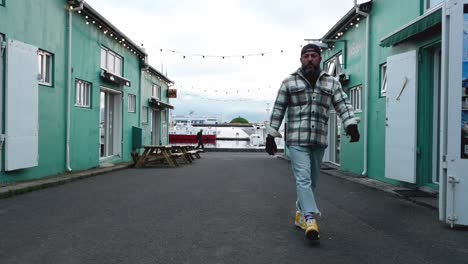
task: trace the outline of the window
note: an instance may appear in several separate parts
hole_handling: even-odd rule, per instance
[[[438,5],[444,1],[442,0],[426,0],[426,9],[430,9]]]
[[[5,0],[0,0],[0,6],[5,6]]]
[[[380,93],[381,97],[385,97],[386,96],[387,88],[387,66],[388,65],[384,64],[382,66],[381,64],[380,72],[381,80]]]
[[[142,113],[141,117],[142,119],[142,123],[148,123],[148,107],[144,106],[142,108]]]
[[[39,84],[45,85],[52,86],[52,56],[50,53],[43,51],[39,51],[38,54],[38,59],[39,79]]]
[[[326,62],[325,63],[325,71],[332,76],[338,76],[342,71],[342,61],[343,57],[341,53],[331,58]]]
[[[75,106],[79,107],[83,107],[90,108],[91,86],[91,84],[83,81],[81,80],[76,80],[75,85],[76,94],[75,95]]]
[[[111,73],[115,74],[119,76],[122,76],[122,61],[123,61],[122,57],[111,51],[105,48],[101,48],[101,68],[106,70]]]
[[[361,111],[361,95],[362,87],[360,86],[356,86],[358,87],[351,88],[350,91],[350,97],[351,103],[355,111]]]
[[[128,112],[134,112],[132,113],[136,112],[136,95],[132,94],[128,94]]]
[[[161,97],[161,87],[159,85],[155,84],[153,84],[152,88],[152,92],[151,97],[156,99],[160,99]]]

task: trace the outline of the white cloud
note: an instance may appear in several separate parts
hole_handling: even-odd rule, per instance
[[[299,59],[300,45],[304,44],[304,38],[320,38],[343,16],[353,7],[353,0],[329,0],[325,2],[302,0],[279,1],[253,0],[180,0],[166,1],[134,0],[130,2],[120,2],[112,0],[87,0],[88,3],[116,26],[136,43],[143,43],[148,54],[150,64],[157,69],[163,69],[176,84],[180,96],[194,96],[189,94],[198,94],[199,98],[214,99],[238,98],[273,101],[281,81],[290,73],[299,67]],[[205,58],[189,56],[195,54],[226,56],[259,53],[265,52],[265,56],[255,56],[243,58]],[[243,103],[245,109],[237,109],[235,103],[220,101],[216,106],[243,112],[248,108],[248,101]],[[179,98],[171,103],[185,100],[189,98]],[[167,50],[174,50],[181,53],[172,53]],[[204,106],[199,108],[208,109]]]

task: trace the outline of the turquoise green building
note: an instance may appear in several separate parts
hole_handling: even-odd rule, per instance
[[[339,79],[360,119],[361,142],[349,143],[338,118],[332,113],[329,124],[329,148],[323,160],[338,165],[341,170],[361,175],[396,186],[438,193],[439,220],[452,225],[468,225],[468,180],[468,75],[468,0],[423,0],[417,1],[395,0],[374,0],[358,3],[320,39],[314,40],[323,47],[323,69]]]
[[[173,82],[148,64],[145,50],[136,44],[83,0],[44,0],[38,5],[32,0],[16,1],[0,0],[0,101],[2,140],[0,182],[5,183],[36,179],[74,171],[79,171],[106,165],[132,161],[131,152],[143,144],[168,144],[167,109],[174,108],[169,104],[168,93],[169,87]]]
[[[395,1],[373,0],[356,5],[321,38],[322,44],[326,45],[323,55],[323,68],[340,79],[360,119],[359,130],[361,134],[361,141],[357,143],[349,143],[338,119],[332,115],[330,125],[330,150],[326,160],[340,165],[340,169],[392,184],[414,188],[421,187],[437,190],[439,181],[437,163],[437,116],[438,111],[434,96],[440,88],[440,57],[442,8],[441,1]]]

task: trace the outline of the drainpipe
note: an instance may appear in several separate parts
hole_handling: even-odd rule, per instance
[[[72,36],[72,16],[73,12],[83,9],[83,1],[81,1],[79,6],[75,7],[69,6],[68,36],[68,57],[67,92],[67,102],[66,109],[67,107],[66,130],[66,170],[70,173],[72,170],[70,164],[70,138],[71,116],[71,87],[72,79],[71,81],[72,75]]]
[[[366,17],[366,40],[365,63],[365,89],[363,89],[364,95],[364,127],[363,131],[364,137],[364,143],[363,166],[363,170],[361,175],[366,176],[368,172],[367,173],[368,167],[368,111],[369,113],[368,107],[369,95],[368,97],[369,83],[369,69],[370,37],[370,14],[360,10],[360,6],[357,2],[357,0],[354,0],[354,4],[356,13]]]

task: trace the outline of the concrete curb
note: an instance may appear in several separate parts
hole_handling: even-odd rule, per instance
[[[113,171],[118,170],[124,169],[132,166],[134,162],[129,162],[115,165],[111,167],[99,168],[83,171],[71,173],[63,174],[42,179],[25,182],[22,182],[9,185],[1,186],[0,189],[0,199],[4,198],[8,198],[17,195],[22,194],[33,191],[47,188],[64,184],[86,178]]]
[[[437,198],[408,197],[395,192],[395,190],[410,190],[410,189],[398,186],[394,186],[383,182],[368,178],[367,176],[364,176],[347,172],[340,171],[339,168],[332,165],[327,164],[323,164],[321,170],[322,173],[360,184],[370,188],[378,190],[383,191],[390,194],[428,208],[438,210]],[[285,156],[278,156],[276,157],[285,160],[289,162],[289,159]]]
[[[346,175],[346,173],[333,171],[334,170],[322,169],[321,172],[325,174],[337,177],[363,185],[370,188],[380,190],[398,197],[429,208],[438,210],[438,204],[433,201],[438,198],[430,198],[410,197],[402,195],[393,190],[412,190],[407,188],[396,186],[365,177],[361,176],[356,177],[354,176]]]

